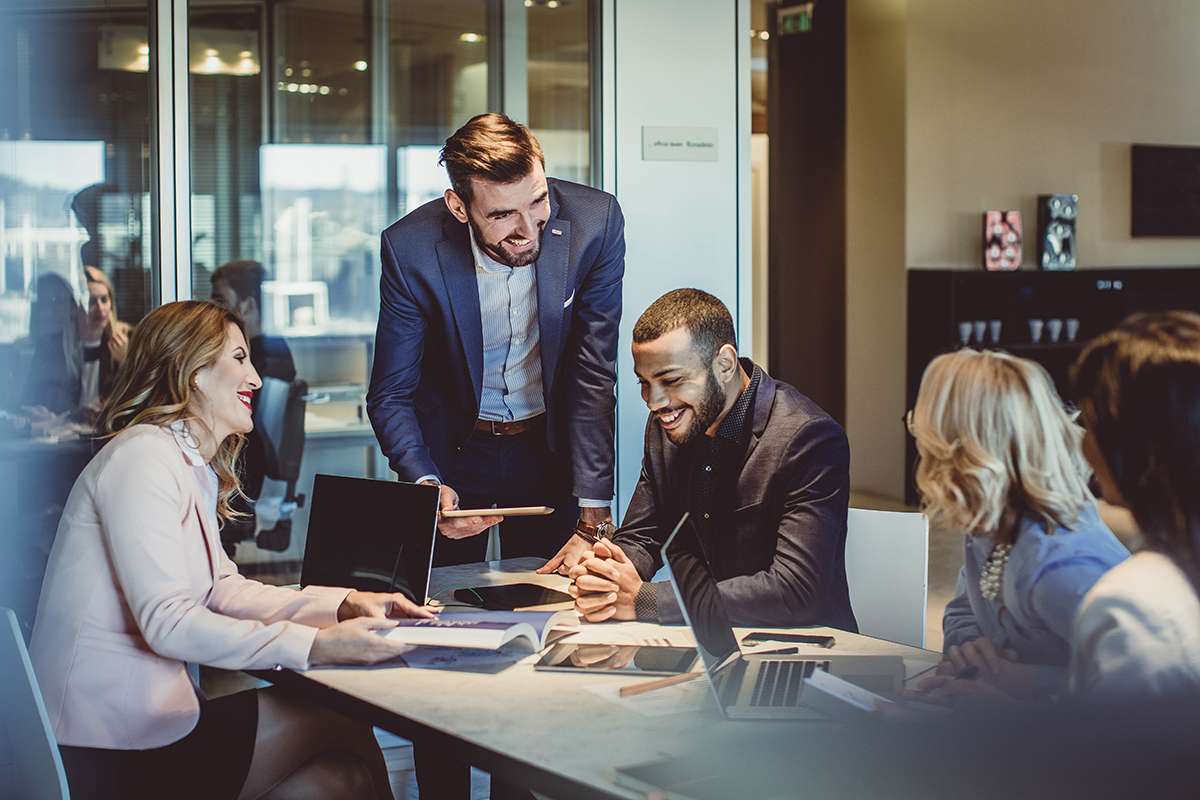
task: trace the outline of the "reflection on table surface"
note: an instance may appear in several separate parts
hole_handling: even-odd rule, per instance
[[[712,704],[684,713],[646,718],[587,691],[584,687],[612,680],[616,686],[643,680],[636,675],[581,674],[534,671],[531,658],[501,668],[409,669],[394,661],[367,668],[342,667],[313,669],[303,674],[273,673],[276,680],[320,701],[330,703],[408,739],[438,745],[466,762],[525,784],[548,796],[564,798],[644,798],[647,794],[616,785],[614,767],[715,748],[719,750],[764,730],[791,741],[828,729],[831,724],[727,721]],[[561,576],[535,574],[543,559],[525,558],[432,569],[430,595],[454,586],[526,582],[562,589],[568,581]],[[835,652],[851,654],[904,654],[911,674],[938,662],[939,654],[838,631]],[[636,623],[585,625],[582,635],[592,641],[598,629],[614,639],[630,628],[650,629],[674,639],[687,629]]]

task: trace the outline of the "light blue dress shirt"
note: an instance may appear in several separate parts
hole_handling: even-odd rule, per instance
[[[1070,657],[1070,643],[1075,615],[1086,593],[1106,572],[1129,557],[1129,552],[1101,521],[1093,503],[1087,503],[1073,529],[1059,528],[1049,531],[1043,519],[1027,514],[1021,520],[1019,533],[1004,570],[1001,593],[993,601],[983,597],[979,584],[981,574],[994,546],[992,538],[981,535],[965,535],[964,565],[959,576],[955,598],[947,605],[943,619],[945,646],[960,645],[983,636],[1017,652],[1019,662],[1040,665],[1038,682],[1040,691],[1050,695],[1063,689]]]
[[[480,415],[484,420],[507,421],[528,419],[545,412],[541,366],[535,264],[515,268],[499,263],[483,252],[472,234],[470,241],[474,259],[481,307],[484,363]]]

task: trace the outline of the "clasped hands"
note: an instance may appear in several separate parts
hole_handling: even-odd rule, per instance
[[[397,618],[433,618],[435,610],[415,604],[402,594],[350,591],[337,610],[337,624],[318,630],[310,650],[309,661],[311,665],[350,664],[361,665],[372,664],[392,658],[402,653],[406,645],[381,636],[377,632],[395,627]]]
[[[635,620],[635,600],[643,582],[635,566],[628,559],[619,546],[610,540],[600,540],[584,551],[578,563],[567,572],[574,582],[568,587],[568,593],[575,598],[575,610],[589,622],[599,622],[611,619],[620,620]]]
[[[921,682],[915,690],[906,689],[901,692],[902,698],[955,708],[977,709],[998,707],[1035,699],[1037,692],[1037,669],[1035,665],[1018,663],[1016,651],[1006,648],[989,638],[982,637],[960,645],[952,645],[947,649],[935,675]],[[967,671],[973,676],[968,679],[958,678]]]

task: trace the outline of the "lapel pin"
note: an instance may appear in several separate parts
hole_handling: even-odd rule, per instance
[[[555,229],[551,229],[551,234],[561,236],[562,234],[561,230]]]

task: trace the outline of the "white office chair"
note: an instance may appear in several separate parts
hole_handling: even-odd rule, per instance
[[[861,634],[918,647],[925,647],[928,576],[928,518],[922,513],[877,511],[850,508],[848,518],[848,530],[845,553],[851,605]]]
[[[57,745],[16,617],[12,610],[0,607],[0,796],[19,798],[23,800],[69,800],[68,785]]]

